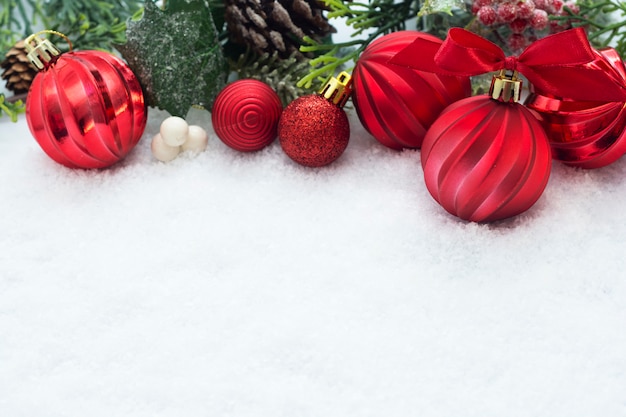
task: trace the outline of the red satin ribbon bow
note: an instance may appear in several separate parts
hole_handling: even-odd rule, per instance
[[[388,61],[392,64],[443,75],[460,76],[470,76],[503,69],[519,71],[542,93],[579,100],[592,101],[626,101],[626,82],[616,79],[605,70],[593,65],[594,61],[601,58],[591,47],[582,28],[572,29],[548,36],[534,42],[517,57],[506,57],[503,50],[497,45],[469,31],[459,28],[451,28],[444,43],[438,43],[422,38],[418,38]],[[418,58],[425,57],[434,56],[434,60]]]

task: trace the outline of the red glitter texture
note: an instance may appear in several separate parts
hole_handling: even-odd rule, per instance
[[[283,150],[291,159],[300,164],[311,167],[320,167],[330,164],[342,155],[348,144],[350,133],[348,118],[342,109],[319,95],[310,95],[296,99],[285,108],[279,121],[278,130],[278,137]]]

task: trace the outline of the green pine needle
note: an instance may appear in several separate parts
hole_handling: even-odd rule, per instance
[[[25,106],[22,100],[11,101],[6,99],[4,94],[0,94],[0,117],[4,114],[8,115],[13,123],[18,121],[18,115],[25,112]]]
[[[315,83],[322,84],[341,70],[352,70],[344,67],[350,63],[354,63],[363,50],[378,36],[395,31],[406,29],[406,21],[416,16],[420,8],[420,2],[416,0],[405,0],[397,2],[393,0],[372,0],[368,3],[337,0],[322,0],[329,9],[328,18],[345,18],[347,25],[353,29],[352,36],[356,37],[367,32],[366,38],[333,44],[320,43],[308,37],[303,38],[304,45],[299,49],[303,52],[313,53],[317,55],[310,63],[312,67],[309,73],[298,81],[297,86],[309,89]]]
[[[75,49],[81,49],[85,50],[94,49],[113,51],[113,44],[123,44],[126,40],[126,21],[141,9],[143,2],[138,0],[112,0],[108,1],[94,0],[0,0],[0,60],[16,42],[32,34],[38,28],[55,30],[64,34],[71,40]],[[17,120],[17,115],[23,112],[23,102],[10,103],[1,95],[0,116],[9,115],[12,120]],[[64,45],[63,39],[59,38],[53,41],[61,50],[67,50],[68,45]]]
[[[141,9],[143,2],[138,0],[114,0],[108,1],[88,0],[0,0],[0,52],[2,56],[20,39],[24,38],[33,33],[35,26],[58,31],[69,37],[76,49],[98,49],[112,51],[114,44],[125,43],[126,20]]]
[[[239,79],[248,78],[255,79],[266,83],[276,91],[284,106],[285,106],[295,99],[303,95],[309,94],[313,91],[311,91],[296,85],[297,80],[307,74],[310,67],[307,59],[299,58],[292,54],[289,58],[281,59],[276,50],[273,54],[265,53],[259,57],[248,50],[239,56],[238,60],[229,62],[231,69],[236,72]]]
[[[626,3],[620,0],[606,0],[602,1],[590,0],[580,0],[576,3],[580,7],[579,13],[574,13],[568,8],[569,15],[563,16],[554,16],[550,19],[560,21],[565,23],[569,22],[572,26],[577,27],[582,26],[586,28],[590,42],[597,48],[609,46],[613,46],[622,58],[626,58]]]

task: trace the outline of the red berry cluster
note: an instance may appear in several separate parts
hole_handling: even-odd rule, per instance
[[[479,23],[487,27],[504,27],[509,29],[508,40],[508,46],[514,53],[522,50],[537,38],[537,33],[546,29],[552,34],[569,28],[569,26],[562,25],[558,21],[550,20],[549,16],[561,16],[569,14],[568,10],[575,14],[579,13],[579,8],[575,0],[474,0],[471,5],[471,11],[476,16]]]

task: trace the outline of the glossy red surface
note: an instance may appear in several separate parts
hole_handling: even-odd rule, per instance
[[[450,213],[463,219],[478,222],[488,222],[508,218],[524,212],[534,204],[545,189],[551,169],[550,149],[544,130],[528,109],[517,103],[502,103],[484,95],[464,99],[453,104],[446,109],[428,131],[422,147],[421,158],[426,186],[433,197]]]
[[[387,62],[397,53],[419,37],[423,37],[441,43],[442,41],[431,35],[414,31],[401,31],[386,35],[372,42],[361,55],[353,72],[353,91],[352,98],[360,120],[364,127],[381,143],[393,149],[412,148],[419,148],[428,129],[444,108],[455,101],[469,96],[471,92],[469,77],[460,77],[444,76],[391,64]],[[419,59],[434,59],[423,53]]]
[[[280,99],[275,91],[265,83],[252,79],[243,79],[234,82],[225,87],[217,96],[212,109],[212,123],[217,136],[228,146],[236,150],[245,152],[261,150],[276,139],[278,121],[283,109]]]
[[[147,113],[141,86],[128,66],[118,58],[106,52],[94,51],[79,51],[61,54],[55,61],[36,76],[29,91],[26,106],[26,117],[31,132],[45,153],[57,162],[71,168],[102,168],[110,166],[125,157],[140,139],[146,125]]]
[[[524,103],[534,111],[547,132],[554,158],[569,165],[585,168],[600,168],[618,160],[626,151],[626,102],[602,102],[580,101],[552,96],[538,91],[535,87]],[[621,59],[614,49],[608,48],[596,52],[598,58],[588,66],[601,68],[614,78],[616,85],[626,86],[626,69]]]

